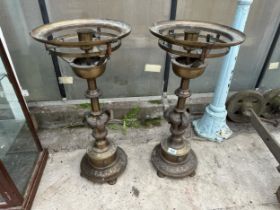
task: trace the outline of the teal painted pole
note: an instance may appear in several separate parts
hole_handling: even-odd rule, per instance
[[[202,118],[194,121],[193,122],[194,129],[197,135],[211,141],[216,141],[220,142],[224,140],[229,138],[232,134],[232,132],[226,123],[226,117],[227,113],[225,105],[227,98],[235,66],[240,46],[235,46],[230,49],[230,51],[223,61],[223,63],[212,101],[206,108],[204,114]],[[238,0],[236,12],[232,27],[240,31],[244,31],[245,26],[250,9],[250,7],[254,0]]]

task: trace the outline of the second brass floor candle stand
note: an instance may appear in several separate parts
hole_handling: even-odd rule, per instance
[[[185,107],[186,100],[190,95],[189,86],[190,80],[198,77],[203,74],[206,67],[205,58],[211,58],[220,57],[227,54],[231,46],[237,45],[243,42],[245,38],[244,34],[230,27],[218,24],[208,22],[188,21],[163,21],[155,23],[150,29],[151,33],[159,39],[158,43],[161,48],[171,54],[175,55],[172,59],[172,68],[174,73],[181,78],[181,82],[180,86],[174,93],[179,97],[176,106],[170,108],[165,111],[164,116],[170,125],[170,129],[171,135],[167,138],[162,139],[161,143],[156,146],[153,150],[151,160],[156,170],[159,177],[169,176],[167,177],[180,178],[195,175],[195,170],[197,166],[197,158],[194,152],[191,148],[189,140],[185,138],[185,132],[190,124],[190,119]]]

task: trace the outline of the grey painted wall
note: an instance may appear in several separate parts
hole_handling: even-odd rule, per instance
[[[50,21],[54,21],[78,18],[105,18],[118,19],[129,23],[132,27],[132,32],[130,36],[124,39],[121,48],[112,55],[105,73],[98,81],[98,85],[103,91],[103,97],[129,97],[138,96],[161,95],[162,91],[165,54],[157,45],[157,39],[150,34],[148,29],[155,21],[169,19],[171,0],[65,0],[46,0]],[[58,100],[60,97],[53,68],[50,57],[42,45],[32,40],[28,33],[35,27],[42,24],[40,13],[37,0],[1,0],[0,5],[0,23],[6,38],[22,86],[30,92],[29,101],[48,100]],[[232,89],[237,90],[250,88],[254,87],[280,17],[280,0],[254,0],[246,28],[247,39],[241,48],[233,81]],[[230,25],[233,20],[236,4],[236,0],[178,0],[177,19],[184,19],[205,20]],[[192,92],[209,92],[213,91],[219,71],[222,59],[208,60],[209,65],[204,75],[191,82]],[[74,77],[74,85],[65,85],[68,100],[84,98],[86,86],[85,81],[75,77],[68,65],[63,61],[59,61],[63,75]],[[171,72],[168,92],[172,94],[179,84],[178,78]],[[156,64],[162,66],[160,73],[148,72],[144,71],[145,64]]]
[[[24,89],[28,89],[30,96],[26,98],[29,100],[59,100],[60,96],[50,56],[46,53],[43,45],[36,44],[29,35],[30,30],[37,25],[41,25],[42,21],[37,0],[26,0],[22,1],[16,0],[0,0],[0,24],[8,46],[18,76],[21,84]]]
[[[260,86],[263,89],[269,89],[280,88],[280,37],[278,37],[278,40],[273,52],[273,53],[270,59],[270,63],[266,69],[266,73],[265,74],[262,82]]]

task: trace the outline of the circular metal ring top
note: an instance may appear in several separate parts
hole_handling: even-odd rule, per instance
[[[238,45],[245,41],[245,34],[233,28],[223,25],[209,22],[191,21],[177,20],[175,21],[164,21],[156,22],[153,27],[150,27],[151,33],[160,39],[167,42],[171,44],[185,46],[183,47],[204,48],[219,49],[233,46]],[[204,41],[201,39],[197,41],[192,41],[181,39],[179,37],[184,37],[183,33],[175,32],[179,29],[184,30],[196,30],[202,32],[208,32],[218,36],[214,37],[212,36],[209,41]],[[203,34],[199,36],[204,36]]]
[[[32,30],[31,35],[32,37],[40,42],[51,45],[59,47],[67,47],[74,48],[72,47],[91,46],[104,45],[116,42],[121,39],[127,36],[131,31],[131,27],[127,24],[119,21],[107,19],[77,19],[71,20],[61,21],[43,25],[36,28]],[[79,30],[83,28],[96,30],[96,35],[99,37],[90,41],[85,41],[81,42],[77,40],[76,42],[72,40],[78,36],[76,35],[69,35],[69,32],[64,35],[55,36],[57,35],[53,34],[57,32],[63,33],[63,31],[74,29]],[[101,28],[102,29],[108,30],[104,32],[101,32]],[[49,39],[50,35],[54,38]],[[110,29],[110,33],[106,32]]]

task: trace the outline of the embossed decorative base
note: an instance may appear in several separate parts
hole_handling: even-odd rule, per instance
[[[183,161],[179,162],[172,162],[167,160],[163,157],[160,144],[157,144],[153,150],[151,160],[153,165],[156,169],[159,177],[163,177],[165,176],[175,178],[181,178],[189,176],[193,176],[195,175],[195,171],[197,167],[197,158],[193,150],[190,150],[187,156]]]
[[[95,167],[90,161],[88,154],[85,154],[81,162],[81,176],[84,177],[93,182],[102,183],[107,182],[110,184],[115,184],[117,180],[118,177],[122,174],[126,167],[127,163],[127,156],[123,150],[119,147],[117,147],[116,156],[116,158],[114,162],[107,166],[101,167]]]

